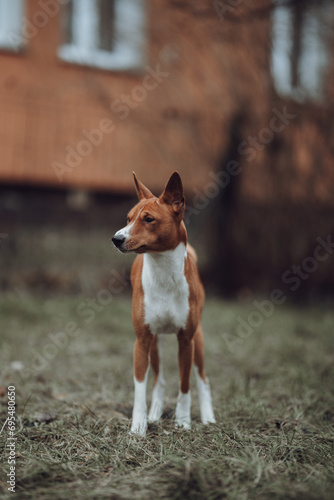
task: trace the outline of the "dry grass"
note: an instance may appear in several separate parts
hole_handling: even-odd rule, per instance
[[[231,353],[223,337],[225,331],[235,336],[238,315],[247,316],[250,307],[208,298],[204,319],[206,338],[206,362],[212,388],[217,424],[205,427],[200,424],[197,391],[193,390],[192,430],[188,432],[175,431],[173,417],[178,387],[175,337],[166,339],[164,358],[168,383],[165,415],[160,425],[151,425],[146,438],[130,437],[128,433],[132,406],[132,353],[134,337],[130,311],[131,303],[129,296],[118,295],[88,323],[78,315],[78,307],[87,297],[45,297],[22,294],[20,298],[4,294],[0,297],[1,319],[1,384],[5,390],[9,384],[15,384],[17,399],[17,469],[16,498],[32,499],[184,499],[327,499],[333,499],[334,381],[334,314],[328,307],[300,310],[282,306]],[[52,340],[48,334],[63,330],[71,320],[82,330],[62,347],[51,349]],[[2,465],[0,484],[2,495],[6,494],[7,452],[6,446],[7,431],[1,433]],[[51,358],[42,370],[27,370],[33,365],[37,368],[36,353],[42,354],[44,350]],[[1,392],[1,427],[5,421],[7,399]],[[20,361],[23,365],[12,365],[12,361]]]

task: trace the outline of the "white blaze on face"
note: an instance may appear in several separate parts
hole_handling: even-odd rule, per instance
[[[135,220],[130,224],[129,224],[115,233],[115,237],[122,237],[126,239],[127,239],[130,237],[131,231],[140,214],[144,207],[142,207],[142,208],[139,212]]]
[[[126,239],[130,236],[130,233],[134,223],[130,223],[132,224],[129,224],[115,233],[114,237],[122,237]]]

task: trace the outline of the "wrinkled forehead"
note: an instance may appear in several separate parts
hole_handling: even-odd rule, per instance
[[[146,199],[142,200],[136,205],[130,211],[128,215],[131,219],[136,218],[137,218],[140,213],[144,213],[148,212],[150,215],[157,216],[160,209],[160,213],[163,207],[161,202],[160,202],[158,198],[149,198],[151,199]]]

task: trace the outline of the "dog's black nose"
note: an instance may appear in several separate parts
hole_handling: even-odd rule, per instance
[[[118,248],[122,247],[123,243],[124,243],[126,238],[124,236],[120,235],[119,236],[115,235],[112,239],[112,241],[117,248]]]

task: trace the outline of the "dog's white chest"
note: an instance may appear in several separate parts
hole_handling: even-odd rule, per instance
[[[149,325],[152,334],[167,333],[177,333],[181,328],[185,329],[188,316],[189,308],[189,286],[184,274],[184,263],[186,255],[185,245],[181,242],[176,249],[158,254],[145,254],[144,259],[142,275],[142,284],[144,293],[145,315],[145,324]]]

